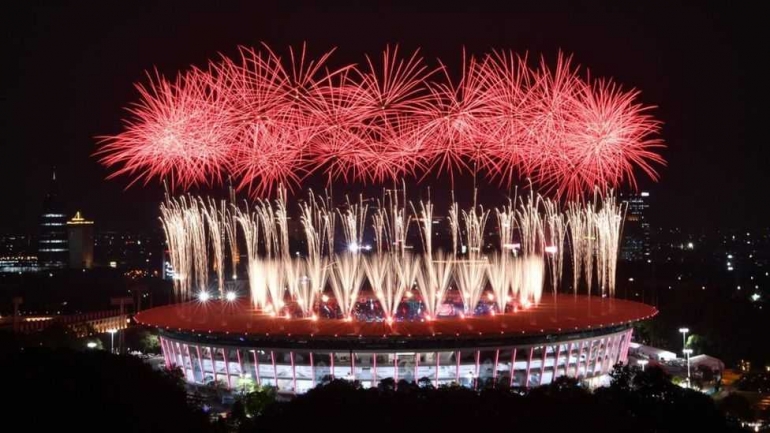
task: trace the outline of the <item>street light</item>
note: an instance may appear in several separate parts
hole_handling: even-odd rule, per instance
[[[637,363],[642,366],[642,371],[645,371],[645,367],[648,363],[650,361],[646,360],[638,360]]]
[[[683,349],[687,348],[686,347],[686,335],[689,331],[689,329],[685,327],[681,327],[683,328],[679,328],[679,332],[682,333],[683,337]]]
[[[691,376],[690,365],[690,356],[693,352],[692,349],[683,349],[683,353],[685,354],[687,362],[687,376],[688,388],[690,385]]]
[[[113,328],[109,329],[106,331],[111,334],[111,353],[114,353],[114,336],[117,331],[117,329]]]
[[[87,347],[90,349],[92,349],[96,348],[97,344],[94,342],[92,341],[87,343]]]

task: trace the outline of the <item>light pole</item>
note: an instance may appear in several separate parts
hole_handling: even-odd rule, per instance
[[[686,347],[686,335],[689,331],[689,329],[685,327],[681,327],[683,328],[679,328],[679,332],[682,333],[683,337],[683,349],[687,348]]]
[[[687,363],[687,377],[688,387],[690,387],[691,383],[690,359],[690,356],[693,351],[691,350],[693,349],[683,349],[683,353],[685,354]]]
[[[114,336],[117,331],[117,329],[113,328],[109,329],[106,331],[111,334],[111,353],[114,353]]]
[[[645,367],[648,363],[650,361],[646,360],[640,360],[636,362],[640,365],[641,365],[642,369],[642,371],[645,371]]]

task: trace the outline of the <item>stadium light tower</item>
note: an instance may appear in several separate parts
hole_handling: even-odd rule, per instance
[[[685,354],[687,362],[687,375],[688,387],[690,386],[691,382],[690,358],[690,356],[693,352],[692,349],[684,349],[683,352]]]
[[[111,353],[114,353],[114,336],[115,334],[118,330],[114,328],[112,328],[107,330],[107,331],[111,336]]]
[[[686,335],[689,331],[689,328],[683,327],[681,328],[679,328],[679,332],[682,333],[683,337],[683,351],[686,347]]]

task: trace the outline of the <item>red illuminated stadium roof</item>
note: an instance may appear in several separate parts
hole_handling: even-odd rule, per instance
[[[193,302],[164,306],[140,312],[136,316],[137,322],[173,331],[191,331],[202,334],[210,333],[243,335],[253,337],[268,337],[272,338],[305,336],[319,339],[339,337],[365,338],[444,337],[490,337],[495,335],[514,336],[568,333],[592,330],[621,325],[649,318],[657,314],[657,309],[646,304],[618,299],[565,295],[544,296],[540,304],[528,309],[502,315],[461,318],[443,318],[425,322],[407,321],[388,324],[384,322],[366,322],[325,319],[314,320],[310,319],[273,317],[254,311],[247,301],[233,303],[210,301],[205,303]]]

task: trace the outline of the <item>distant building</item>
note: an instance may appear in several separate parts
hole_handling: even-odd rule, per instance
[[[0,256],[0,274],[5,273],[23,273],[38,272],[40,268],[38,262],[37,257],[33,256],[14,255],[12,256]]]
[[[627,208],[626,217],[623,229],[623,237],[620,254],[621,260],[642,262],[651,260],[651,255],[650,226],[647,214],[649,196],[648,192],[643,191],[638,193],[621,195],[621,200],[627,204]]]
[[[94,222],[85,220],[78,211],[74,217],[67,223],[68,242],[69,252],[69,267],[75,269],[91,269],[93,265],[94,255]]]
[[[66,216],[63,210],[64,206],[59,195],[59,192],[55,170],[52,175],[50,186],[44,201],[43,212],[40,219],[40,236],[38,240],[38,259],[41,267],[50,268],[62,268],[66,267],[69,259],[68,248],[68,242],[66,226]]]

